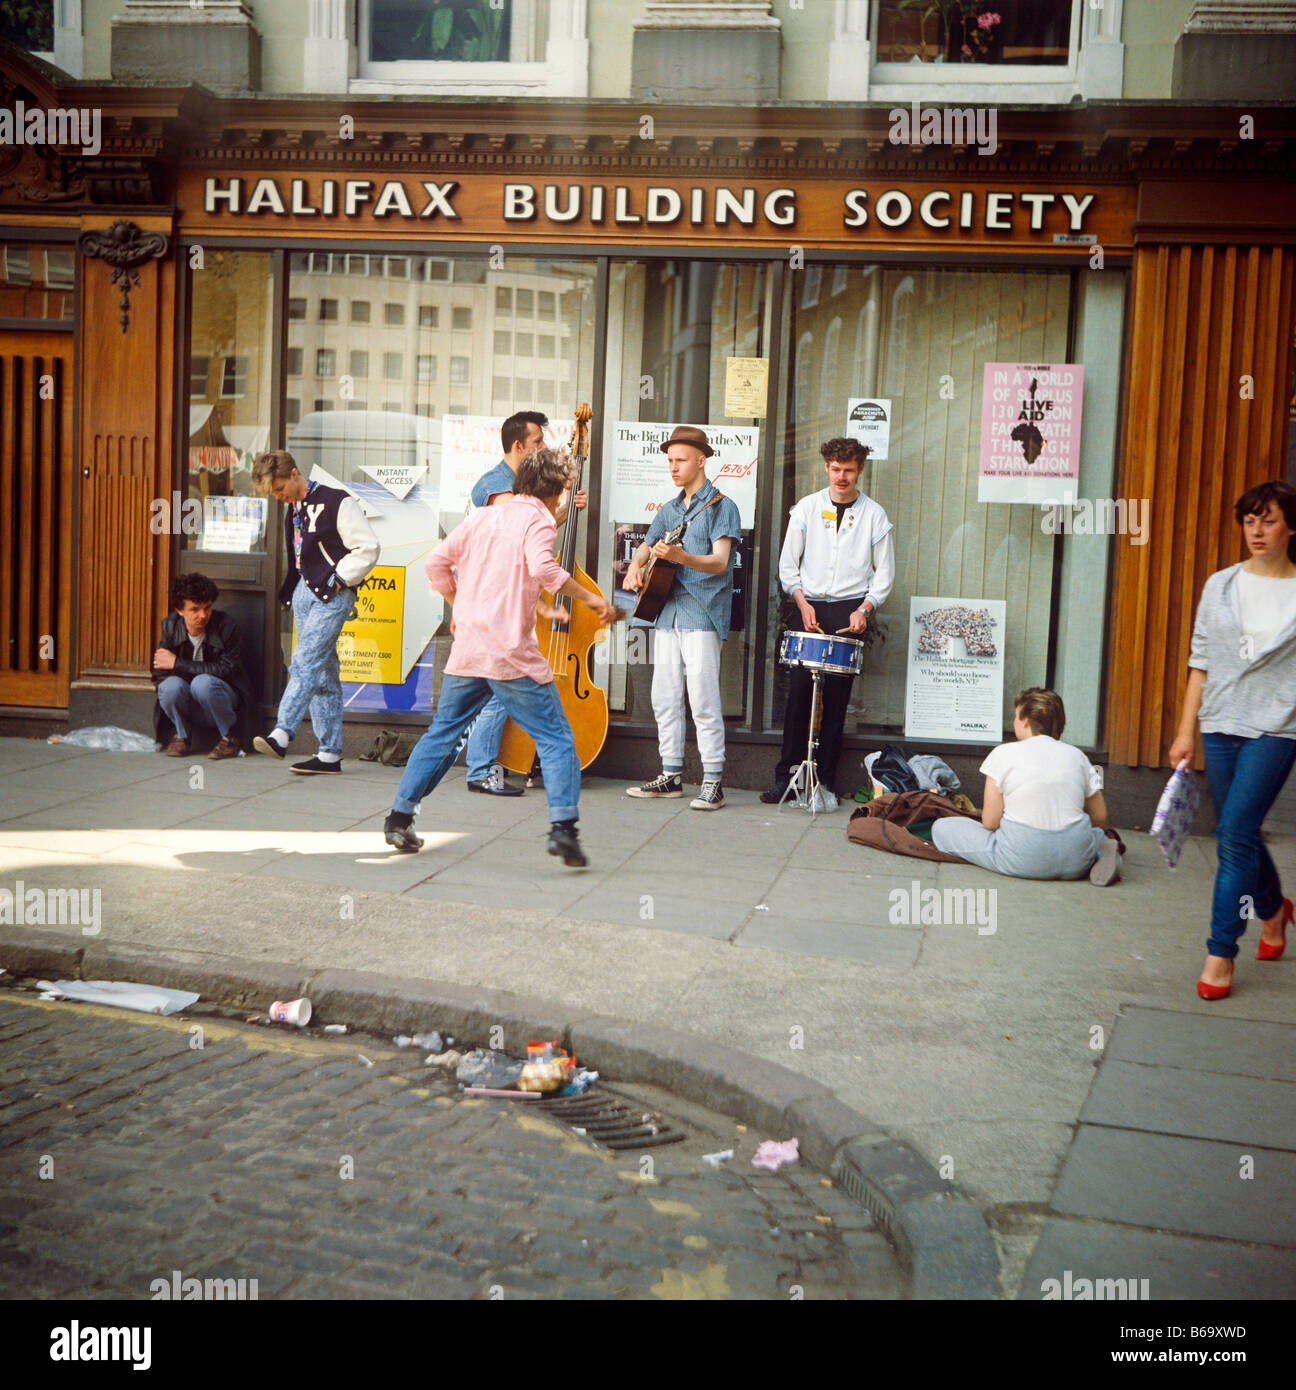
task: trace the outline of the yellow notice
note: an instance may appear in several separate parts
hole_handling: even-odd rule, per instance
[[[724,414],[731,418],[765,418],[768,389],[768,358],[728,357],[726,361],[725,400]]]
[[[349,682],[372,682],[384,684],[401,684],[401,670],[405,574],[404,567],[376,566],[359,590],[356,615],[343,627],[338,646],[341,680]]]

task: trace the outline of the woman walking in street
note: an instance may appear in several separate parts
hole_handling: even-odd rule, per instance
[[[1262,920],[1256,959],[1275,960],[1283,954],[1294,905],[1283,895],[1278,872],[1260,834],[1263,820],[1281,791],[1296,759],[1296,488],[1278,479],[1252,486],[1234,505],[1249,553],[1247,560],[1210,575],[1202,590],[1192,636],[1188,681],[1176,738],[1168,753],[1171,766],[1195,760],[1197,724],[1200,720],[1207,781],[1217,817],[1217,865],[1206,963],[1197,985],[1198,996],[1212,1001],[1229,995],[1239,941],[1249,916]]]

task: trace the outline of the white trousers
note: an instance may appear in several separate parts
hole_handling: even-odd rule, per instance
[[[719,777],[724,770],[725,748],[719,677],[722,638],[712,630],[684,630],[654,628],[652,701],[659,734],[659,749],[664,771],[681,771],[684,763],[685,725],[684,698],[686,685],[705,776]]]

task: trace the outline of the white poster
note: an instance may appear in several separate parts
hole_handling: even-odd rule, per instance
[[[887,461],[892,410],[890,398],[849,398],[848,403],[848,416],[845,434],[870,448],[870,461]]]
[[[605,441],[604,481],[607,492],[606,514],[615,523],[650,521],[662,504],[679,494],[670,477],[669,463],[661,447],[678,425],[616,421]],[[731,427],[706,424],[694,427],[703,429],[714,452],[706,467],[706,478],[737,505],[743,530],[755,527],[756,485],[760,432],[758,427]]]
[[[503,453],[500,431],[506,417],[490,417],[447,415],[442,417],[442,444],[440,490],[440,508],[443,514],[462,514],[467,510],[472,488],[481,476],[501,461]],[[561,449],[570,447],[574,429],[574,418],[570,416],[549,423],[543,430],[545,447]]]
[[[905,730],[905,739],[999,743],[1003,742],[1004,641],[1006,606],[1003,600],[985,600],[911,597],[910,603]]]

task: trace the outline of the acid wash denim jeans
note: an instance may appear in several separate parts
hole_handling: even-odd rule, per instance
[[[551,822],[575,820],[579,815],[580,764],[569,725],[553,682],[539,683],[527,677],[502,680],[445,674],[433,722],[412,751],[392,806],[393,811],[416,815],[422,798],[436,787],[455,760],[462,733],[493,696],[497,698],[505,714],[535,741],[540,759]]]
[[[356,612],[356,592],[351,588],[340,590],[326,603],[316,597],[300,578],[291,598],[297,639],[291,662],[288,682],[280,703],[276,724],[294,736],[308,709],[321,753],[342,754],[343,706],[337,645],[342,628]]]

